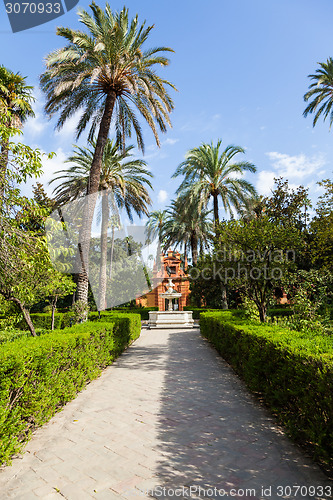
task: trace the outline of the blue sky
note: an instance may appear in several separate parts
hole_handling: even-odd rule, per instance
[[[156,148],[151,132],[143,125],[146,148],[145,158],[154,176],[153,209],[161,209],[169,203],[178,185],[178,179],[170,179],[188,149],[221,138],[225,147],[230,144],[240,145],[247,150],[243,158],[257,165],[257,173],[247,175],[261,194],[269,194],[275,176],[283,175],[293,187],[302,184],[310,188],[310,196],[315,200],[319,193],[316,181],[332,176],[333,152],[333,136],[328,124],[321,121],[313,129],[311,116],[305,119],[302,115],[305,106],[303,96],[309,85],[308,74],[315,72],[318,63],[333,55],[331,22],[333,13],[332,0],[209,0],[205,2],[164,0],[127,0],[126,5],[133,17],[138,12],[140,20],[156,25],[149,40],[149,46],[165,45],[174,49],[169,67],[159,73],[175,84],[179,92],[174,93],[175,109],[171,116],[173,128],[161,136],[162,148]],[[38,87],[38,78],[44,67],[43,59],[51,51],[64,45],[63,40],[54,33],[57,25],[79,28],[76,11],[79,7],[88,9],[89,1],[82,0],[76,8],[54,21],[33,29],[13,35],[2,2],[0,6],[0,30],[1,64],[26,76],[28,83],[36,87],[36,118],[28,121],[24,129],[23,141],[47,152],[55,151],[58,157],[45,163],[42,181],[46,184],[71,151],[74,140],[75,119],[71,119],[60,132],[54,132],[54,122],[47,120],[43,114],[43,97]],[[110,3],[113,9],[120,10],[125,2],[119,0]],[[29,191],[31,183],[24,190]],[[84,144],[84,136],[79,143]]]

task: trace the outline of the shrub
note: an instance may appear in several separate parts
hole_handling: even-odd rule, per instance
[[[6,342],[10,342],[14,340],[16,340],[23,337],[31,336],[30,332],[26,331],[14,330],[6,330],[4,331],[0,331],[0,344],[2,344]]]
[[[100,320],[98,312],[93,312],[89,313],[89,320],[94,321],[110,322],[114,323],[115,332],[117,336],[123,338],[127,343],[130,339],[134,340],[139,337],[141,330],[141,319],[139,314],[132,314],[111,312],[103,311],[101,314],[101,318]]]
[[[34,326],[36,329],[41,328],[51,330],[51,313],[34,313],[30,315]],[[62,313],[55,313],[55,321],[54,328],[59,329],[63,328],[70,325],[64,325],[66,315]],[[28,330],[28,327],[23,318],[18,324],[16,328],[23,330]]]
[[[237,316],[241,316],[245,313],[242,310],[238,309],[231,309],[223,310],[219,309],[199,308],[189,306],[185,306],[183,311],[193,311],[193,316],[192,314],[193,319],[200,319],[200,317],[201,313],[212,312],[217,312],[233,316],[235,315]]]
[[[236,318],[231,318],[219,313],[206,313],[201,316],[201,331],[204,337],[211,341],[218,351],[245,381],[251,390],[259,392],[292,437],[298,441],[307,444],[315,458],[332,465],[333,449],[333,398],[333,346],[330,337],[289,330],[276,326],[250,324]]]
[[[123,319],[115,329],[113,322],[89,322],[34,338],[24,338],[1,345],[0,350],[1,361],[0,368],[0,424],[2,436],[0,444],[0,463],[10,463],[11,456],[20,450],[23,444],[29,437],[33,429],[49,420],[52,415],[63,405],[74,397],[84,386],[87,382],[97,377],[100,373],[102,368],[112,363],[113,359],[120,354],[133,338],[125,328],[125,323]]]
[[[141,308],[137,307],[138,308],[116,308],[111,311],[106,311],[104,312],[114,313],[112,312],[119,313],[140,314],[141,318],[141,320],[148,320],[149,318],[149,311],[157,311],[159,307],[145,307]]]

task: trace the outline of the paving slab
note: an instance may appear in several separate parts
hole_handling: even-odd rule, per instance
[[[183,330],[144,330],[140,337],[123,355],[45,425],[36,431],[20,457],[13,459],[13,465],[0,470],[0,499],[65,499],[69,500],[159,498],[232,498],[258,500],[277,499],[329,499],[333,485],[319,468],[296,446],[290,441],[266,409],[249,392],[230,367],[200,335],[199,329]]]

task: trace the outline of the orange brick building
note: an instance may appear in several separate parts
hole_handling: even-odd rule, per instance
[[[183,262],[180,253],[168,250],[167,255],[160,255],[161,262],[160,269],[157,268],[156,262],[154,262],[152,283],[153,289],[146,294],[136,299],[136,304],[147,307],[158,307],[159,311],[164,311],[167,309],[166,300],[159,296],[159,294],[165,292],[168,287],[168,279],[171,278],[175,286],[174,290],[183,294],[179,299],[174,299],[177,304],[175,309],[181,311],[183,310],[184,306],[189,305],[189,297],[190,293],[189,284],[189,279],[182,266]],[[184,268],[187,269],[187,262],[185,258]]]

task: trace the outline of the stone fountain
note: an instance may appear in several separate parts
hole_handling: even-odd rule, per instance
[[[167,299],[168,303],[168,311],[149,311],[149,322],[148,324],[149,328],[192,328],[194,324],[192,317],[192,311],[175,311],[173,308],[173,299],[180,298],[182,294],[174,290],[175,285],[173,283],[171,278],[169,278],[167,290],[163,293],[159,294],[162,298]]]

